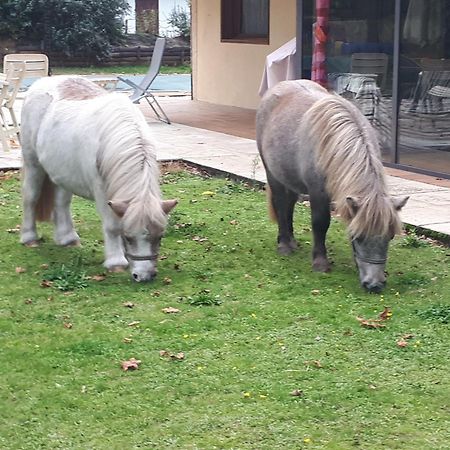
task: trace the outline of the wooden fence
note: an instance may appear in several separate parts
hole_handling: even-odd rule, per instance
[[[115,47],[112,52],[109,58],[97,65],[111,66],[149,64],[153,51],[153,46],[137,46],[135,47]],[[174,66],[190,64],[191,54],[189,46],[165,47],[162,65]],[[51,52],[45,52],[49,58],[51,66],[84,66],[93,65],[85,57],[79,56],[75,56],[69,57],[61,53]],[[14,52],[21,53],[42,53],[38,46],[29,46],[18,46]],[[3,59],[3,55],[0,54],[0,58]]]

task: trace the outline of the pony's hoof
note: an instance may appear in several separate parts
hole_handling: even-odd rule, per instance
[[[277,249],[279,254],[283,256],[287,256],[293,253],[293,247],[289,244],[284,243],[280,243]]]
[[[325,259],[318,259],[313,262],[313,271],[326,273],[329,272],[330,272],[331,268],[330,263]]]
[[[26,247],[30,248],[34,248],[39,247],[40,243],[40,240],[33,240],[31,241],[25,242],[22,244]]]
[[[78,240],[74,240],[69,242],[68,243],[63,245],[63,246],[68,248],[73,247],[81,247],[81,242]]]
[[[115,266],[108,268],[108,272],[115,273],[121,273],[126,272],[127,267],[125,266]]]

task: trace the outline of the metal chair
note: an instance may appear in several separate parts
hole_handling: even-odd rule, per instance
[[[387,77],[388,63],[388,55],[384,53],[353,53],[351,60],[351,72],[361,74],[377,74],[379,81],[379,85],[382,90],[384,90],[386,82]]]
[[[140,103],[140,99],[145,99],[153,110],[158,120],[170,124],[170,120],[153,94],[150,89],[153,82],[159,73],[165,46],[165,38],[157,38],[154,48],[149,68],[147,73],[139,85],[128,79],[119,76],[118,79],[132,87],[134,90],[130,97],[133,103]]]
[[[19,125],[14,110],[14,103],[26,70],[24,62],[17,62],[7,66],[6,74],[0,74],[0,141],[4,151],[8,151],[10,149],[8,141],[15,138],[20,139],[19,133],[20,131]]]

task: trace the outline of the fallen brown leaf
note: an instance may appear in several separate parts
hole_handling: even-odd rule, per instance
[[[123,361],[121,364],[122,369],[125,371],[132,370],[136,370],[139,368],[139,364],[141,364],[141,360],[137,360],[134,358],[129,358],[131,359],[127,361]]]
[[[97,274],[99,275],[95,275],[90,278],[94,281],[102,281],[106,279],[106,275],[104,274]]]
[[[392,315],[392,309],[388,307],[385,307],[383,311],[379,314],[379,319],[382,320],[388,320]]]
[[[318,295],[320,294],[320,290],[316,289],[313,289],[311,292],[312,295]]]
[[[157,297],[158,297],[162,294],[161,293],[160,291],[154,291],[152,294],[152,296]]]
[[[132,338],[128,338],[126,336],[123,340],[123,342],[129,344],[130,342],[131,344],[133,340]]]
[[[32,304],[33,302],[34,301],[30,298],[29,298],[25,300],[25,304]]]
[[[73,328],[73,324],[72,323],[64,322],[63,326],[65,326],[63,327],[67,329],[71,329]]]
[[[177,354],[171,353],[165,350],[162,350],[159,353],[161,358],[162,357],[166,357],[173,360],[184,360],[185,356],[186,355],[182,352],[176,353]]]
[[[132,301],[128,301],[121,304],[123,305],[123,306],[131,309],[132,308],[135,306],[134,303],[130,302]]]
[[[404,334],[397,342],[397,346],[404,348],[405,347],[410,343],[407,342],[415,336],[412,334]]]
[[[168,277],[166,277],[163,279],[163,283],[166,285],[170,285],[172,283],[172,279]]]
[[[231,225],[237,225],[240,223],[236,220],[234,219],[229,222]]]
[[[47,264],[41,264],[40,267],[41,269],[45,270],[49,268],[49,265]]]
[[[140,321],[133,321],[127,324],[129,325],[127,326],[131,327],[138,326],[140,323]]]
[[[18,274],[25,273],[26,271],[26,269],[22,267],[17,267],[16,266],[15,271]]]
[[[47,288],[52,286],[54,282],[46,280],[42,280],[40,284],[41,287]]]
[[[292,391],[291,390],[290,395],[295,397],[299,397],[303,396],[303,391],[298,389],[296,389]]]
[[[172,307],[165,307],[167,308],[163,308],[162,311],[163,312],[167,314],[179,313],[180,311],[179,309]]]
[[[361,326],[363,327],[375,329],[378,328],[384,328],[385,326],[381,319],[366,319],[359,317],[355,318],[359,321]]]

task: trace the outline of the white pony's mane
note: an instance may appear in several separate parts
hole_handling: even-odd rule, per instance
[[[167,218],[162,209],[159,182],[159,171],[153,142],[146,127],[145,121],[142,115],[130,101],[119,94],[110,94],[102,98],[104,104],[98,114],[100,150],[97,154],[97,167],[105,185],[106,193],[110,200],[127,202],[129,205],[123,218],[123,227],[129,231],[147,228],[151,225],[153,232],[156,226],[162,231],[166,226]]]
[[[401,222],[397,212],[387,192],[384,170],[381,160],[379,146],[376,134],[369,122],[356,107],[346,100],[336,95],[329,95],[317,101],[304,115],[305,126],[314,145],[318,168],[325,175],[327,191],[336,205],[336,211],[348,225],[349,231],[353,237],[379,235],[384,236],[400,232]],[[346,200],[349,196],[357,199],[359,207],[356,214]]]

